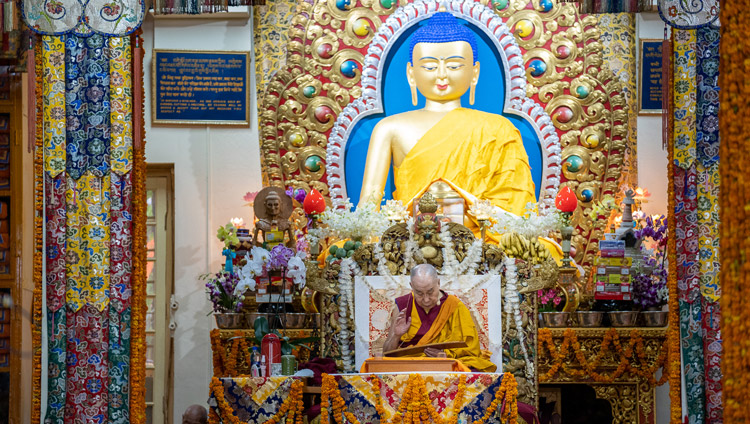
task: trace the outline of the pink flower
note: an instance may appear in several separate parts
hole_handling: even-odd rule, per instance
[[[249,203],[253,203],[259,192],[257,191],[253,192],[247,192],[242,199]]]

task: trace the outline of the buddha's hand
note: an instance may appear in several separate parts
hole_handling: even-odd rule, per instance
[[[392,332],[395,336],[399,338],[405,334],[406,334],[409,329],[411,325],[411,317],[406,318],[406,310],[402,310],[399,314],[392,328]]]
[[[427,357],[441,358],[445,358],[448,356],[447,355],[443,349],[429,348],[429,347],[424,349],[424,352]]]

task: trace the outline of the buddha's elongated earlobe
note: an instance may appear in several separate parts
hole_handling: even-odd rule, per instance
[[[410,85],[411,91],[411,96],[412,104],[413,106],[417,106],[418,102],[417,90],[416,85]],[[472,92],[472,97],[473,95],[473,90]]]
[[[476,83],[472,83],[470,87],[470,100],[469,98],[470,105],[474,105],[475,101],[475,95],[476,87]]]

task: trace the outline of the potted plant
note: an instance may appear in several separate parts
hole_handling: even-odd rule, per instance
[[[245,298],[244,294],[247,288],[240,281],[240,277],[234,273],[223,270],[210,277],[208,273],[201,278],[207,281],[205,285],[207,295],[213,306],[212,310],[219,328],[243,328],[245,325],[242,312],[243,304]]]
[[[563,327],[567,326],[569,316],[569,312],[560,312],[558,308],[562,308],[563,300],[562,296],[563,294],[562,290],[557,286],[545,289],[541,289],[537,291],[538,301],[538,308],[542,318],[543,326],[548,327]]]

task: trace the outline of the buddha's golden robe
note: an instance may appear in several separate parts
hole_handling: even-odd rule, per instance
[[[524,215],[526,205],[530,202],[535,203],[535,189],[527,156],[520,133],[511,122],[501,116],[471,109],[459,108],[448,113],[424,135],[410,151],[398,168],[394,168],[394,180],[397,190],[393,193],[394,198],[408,204],[435,181],[442,179],[480,199],[488,200],[507,211],[520,216]]]
[[[494,372],[498,367],[488,359],[490,352],[483,352],[480,348],[477,330],[468,308],[455,295],[447,295],[441,304],[439,312],[430,325],[428,330],[419,340],[416,345],[456,341],[466,341],[467,348],[445,349],[447,356],[458,360],[467,367],[475,369],[481,372]],[[414,339],[423,325],[414,299],[410,296],[411,308],[411,325],[407,333],[401,337],[401,341],[407,343]]]

